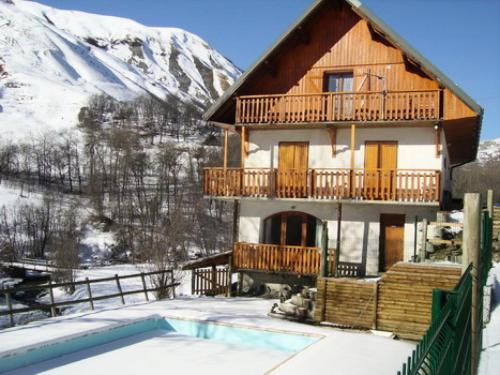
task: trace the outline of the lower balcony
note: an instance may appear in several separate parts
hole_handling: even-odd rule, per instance
[[[233,243],[232,262],[233,269],[260,271],[282,273],[291,273],[309,275],[319,275],[321,266],[321,249],[317,247],[295,246],[267,244],[241,243]],[[333,271],[335,259],[333,250],[331,250],[328,259],[328,269]]]
[[[440,199],[440,170],[428,170],[338,169],[279,170],[275,169],[241,168],[205,168],[204,173],[203,189],[205,195],[217,197],[289,198],[294,199],[303,198],[310,199],[337,200],[342,199],[384,201],[437,203]]]

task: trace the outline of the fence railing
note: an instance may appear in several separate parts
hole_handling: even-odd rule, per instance
[[[319,247],[294,246],[267,244],[243,243],[236,242],[233,246],[233,267],[236,269],[244,269],[277,272],[295,273],[315,275],[319,274],[321,265],[321,251]],[[329,250],[327,262],[328,271],[334,274],[335,266],[335,261],[334,250]]]
[[[203,269],[196,269],[192,270],[192,295],[200,295],[213,296],[222,294],[227,295],[230,284],[230,279],[229,281],[230,274],[228,268],[207,268]]]
[[[471,372],[472,360],[472,352],[471,342],[473,333],[471,325],[472,307],[472,263],[464,273],[460,281],[452,291],[444,291],[437,289],[433,290],[432,313],[432,323],[421,341],[398,373],[398,375],[468,375],[476,371]],[[492,220],[488,212],[484,212],[482,218],[482,233],[479,254],[478,280],[479,284],[479,304],[476,308],[479,321],[478,328],[483,326],[483,287],[485,286],[491,264],[492,228]],[[479,359],[482,344],[482,331],[480,328],[477,333],[478,350],[476,354]]]
[[[267,124],[348,121],[393,121],[416,120],[436,120],[440,118],[440,90],[417,90],[411,91],[354,92],[338,92],[302,94],[261,95],[241,96],[236,99],[236,124]]]
[[[174,282],[173,270],[164,270],[126,275],[115,275],[111,277],[84,280],[71,282],[55,283],[49,282],[48,284],[17,287],[2,289],[0,293],[4,294],[6,300],[7,310],[0,311],[0,316],[9,316],[11,326],[15,325],[14,315],[17,314],[40,310],[45,311],[50,311],[50,315],[53,317],[57,315],[57,308],[82,303],[88,303],[91,310],[94,310],[94,302],[114,298],[121,298],[121,304],[125,304],[125,296],[135,294],[144,293],[145,300],[149,301],[148,292],[156,292],[170,290],[174,298],[175,296],[175,287],[181,284]],[[48,290],[49,294],[50,303],[38,303],[34,306],[18,308],[13,308],[12,301],[15,294],[20,292],[35,291]],[[72,300],[56,301],[53,292],[53,288],[70,287],[75,287],[79,285],[86,285],[87,293],[87,298]],[[91,284],[114,281],[118,292],[105,295],[94,296],[92,292]],[[140,278],[142,283],[142,289],[130,290],[123,291],[121,283],[123,279]],[[147,286],[146,277],[156,276],[154,275],[160,275],[171,281],[169,284],[152,288]]]
[[[355,199],[393,201],[428,202],[438,202],[440,198],[440,170],[407,170],[401,169],[395,170],[373,169],[331,169],[283,170],[267,168],[204,168],[204,195],[230,197],[237,196],[248,197],[336,199]]]

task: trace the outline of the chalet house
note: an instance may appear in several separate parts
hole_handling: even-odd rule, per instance
[[[204,194],[211,199],[235,200],[237,210],[236,234],[231,256],[233,270],[247,273],[282,274],[314,277],[325,267],[326,273],[357,276],[376,275],[400,260],[409,261],[415,254],[416,220],[435,219],[437,211],[449,205],[453,168],[476,159],[483,109],[454,83],[357,0],[318,0],[297,20],[205,114],[206,119],[225,131],[224,165],[204,170]],[[228,168],[228,132],[237,132],[241,138],[241,167]]]

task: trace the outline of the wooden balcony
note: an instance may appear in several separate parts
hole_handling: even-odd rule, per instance
[[[276,169],[228,168],[205,168],[204,173],[204,194],[209,196],[230,197],[279,198],[303,198],[329,200],[343,199],[385,201],[412,202],[440,202],[440,170],[387,170],[377,169],[373,170],[359,169],[310,169],[302,171],[290,170],[280,171]]]
[[[232,265],[234,269],[241,269],[271,272],[296,273],[300,274],[319,275],[321,264],[321,249],[317,247],[294,246],[266,244],[240,243],[234,243],[232,257]],[[328,259],[328,270],[333,272],[335,260],[334,251],[330,249]]]
[[[241,96],[236,99],[236,124],[273,124],[337,122],[348,121],[399,121],[422,120],[437,120],[441,118],[440,107],[440,90],[421,90],[417,91],[400,91],[366,92],[355,93],[351,92],[337,92],[309,94],[261,95]]]

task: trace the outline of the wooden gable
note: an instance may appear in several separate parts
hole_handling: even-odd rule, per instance
[[[410,91],[442,89],[442,123],[449,146],[451,165],[473,160],[476,154],[482,116],[482,112],[476,104],[474,109],[455,94],[457,87],[450,89],[450,81],[443,75],[439,76],[428,61],[421,62],[408,52],[409,47],[401,48],[401,40],[388,37],[384,32],[385,25],[379,25],[375,17],[367,17],[348,0],[324,0],[317,3],[263,58],[229,91],[232,96],[222,98],[213,111],[209,110],[207,120],[231,124],[235,122],[235,97],[245,95],[300,94],[319,93],[323,91],[325,74],[335,72],[347,72],[353,75],[353,92]],[[458,126],[462,127],[459,132],[455,131]],[[461,97],[467,94],[462,92]]]

